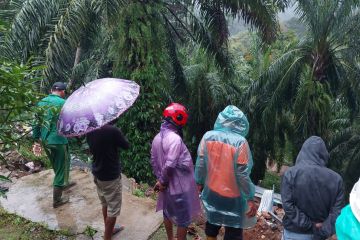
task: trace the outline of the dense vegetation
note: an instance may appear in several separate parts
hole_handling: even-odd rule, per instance
[[[333,0],[296,1],[296,17],[285,23],[277,23],[277,13],[289,5],[291,1],[281,0],[252,1],[238,0],[207,1],[167,0],[145,1],[109,0],[105,1],[83,0],[17,0],[13,1],[0,1],[0,60],[2,64],[0,75],[1,82],[0,91],[10,91],[15,97],[1,98],[1,127],[8,130],[15,124],[28,125],[27,119],[33,115],[33,105],[41,95],[46,93],[54,81],[68,81],[71,91],[83,83],[102,77],[116,77],[134,80],[141,85],[141,95],[137,102],[121,119],[119,125],[127,135],[132,145],[130,150],[122,153],[124,172],[140,181],[152,182],[153,178],[149,163],[150,142],[160,127],[162,108],[172,101],[183,102],[190,110],[189,123],[185,130],[185,139],[194,156],[199,140],[205,132],[211,129],[218,113],[228,104],[236,104],[247,114],[251,125],[249,140],[255,162],[252,178],[256,183],[264,178],[267,160],[281,164],[292,164],[303,141],[311,135],[318,135],[325,139],[331,153],[330,166],[343,175],[348,191],[360,174],[359,87],[360,17],[358,0],[345,1]],[[19,142],[18,136],[0,133],[2,148]],[[236,25],[239,17],[251,30]],[[6,109],[15,109],[7,118]],[[238,30],[242,31],[228,38]]]

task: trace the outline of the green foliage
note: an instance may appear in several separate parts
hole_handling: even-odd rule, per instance
[[[265,172],[265,176],[263,180],[261,181],[260,186],[265,188],[268,189],[274,189],[276,193],[280,193],[280,186],[281,178],[277,174],[270,172],[266,171],[268,172]]]
[[[6,181],[11,182],[11,181],[8,177],[1,175],[0,176],[0,181]]]
[[[47,157],[44,152],[41,156],[35,156],[32,151],[32,149],[33,139],[32,139],[26,138],[28,139],[24,139],[24,140],[20,146],[16,149],[19,154],[24,157],[27,161],[32,162],[38,162],[47,169],[53,168],[50,161],[48,157]]]
[[[146,193],[149,189],[150,187],[148,183],[141,183],[136,187],[138,188],[134,189],[133,194],[134,195],[138,197],[144,198],[145,196],[146,198]],[[154,197],[155,196],[155,192],[154,194],[150,197]]]
[[[4,157],[3,152],[14,149],[25,149],[28,144],[26,138],[32,129],[29,126],[35,121],[35,113],[40,111],[35,109],[35,105],[41,95],[35,90],[37,80],[36,75],[38,73],[38,69],[6,62],[2,62],[0,69],[0,138],[0,160],[5,160]],[[0,195],[5,196],[5,191],[1,188]],[[29,157],[34,155],[29,151],[25,151]],[[0,180],[9,180],[4,176],[0,176]]]
[[[329,166],[334,170],[343,176],[344,179],[346,196],[348,197],[354,183],[358,181],[360,174],[360,151],[360,124],[358,116],[352,120],[350,111],[347,107],[343,100],[340,100],[331,105],[335,113],[332,117],[332,120],[329,122],[330,134],[329,148],[330,156]]]
[[[111,76],[135,80],[141,85],[141,94],[138,100],[130,110],[122,116],[119,124],[131,143],[131,149],[121,153],[124,173],[141,181],[150,182],[154,180],[149,161],[151,141],[160,128],[162,110],[171,100],[184,102],[189,108],[191,116],[188,127],[185,131],[185,138],[194,152],[201,137],[207,130],[211,129],[218,113],[228,104],[235,104],[247,112],[251,122],[252,130],[250,139],[255,150],[255,172],[259,172],[257,167],[263,168],[268,156],[284,158],[284,146],[295,139],[293,123],[302,119],[287,108],[296,101],[288,96],[283,101],[291,100],[283,112],[277,105],[281,95],[287,93],[295,95],[298,84],[291,84],[290,80],[295,74],[285,74],[286,78],[264,83],[266,78],[264,72],[272,62],[295,42],[290,36],[281,34],[279,41],[264,49],[261,40],[272,41],[277,34],[276,11],[290,4],[288,0],[244,1],[173,1],[161,0],[157,1],[99,0],[13,0],[1,14],[7,16],[5,23],[0,22],[0,29],[11,30],[4,35],[0,35],[1,41],[5,38],[5,43],[0,50],[2,57],[18,62],[30,61],[32,65],[46,64],[42,89],[55,81],[66,81],[70,83],[70,89],[97,78]],[[228,50],[228,36],[227,25],[230,17],[240,17],[260,31],[261,39],[250,35],[248,41],[257,41],[256,48],[246,53],[247,46],[243,47],[237,57]],[[317,105],[318,109],[328,106],[328,96],[332,96],[333,90],[330,83],[331,93],[327,88],[312,95],[321,96],[321,101]],[[288,53],[282,61],[288,64],[286,69],[299,69],[300,63],[290,66],[295,54]],[[310,95],[305,91],[299,97],[297,112],[303,111],[301,101]],[[273,69],[272,80],[284,74],[284,70]],[[307,112],[314,110],[311,106],[305,104]],[[311,125],[302,124],[301,129],[308,129]],[[357,40],[351,39],[352,45],[356,46]],[[274,108],[276,113],[267,120]],[[326,126],[326,121],[321,123],[322,128]],[[22,109],[17,115],[28,111]],[[33,99],[32,103],[37,101],[38,97]],[[184,51],[179,52],[181,46]]]
[[[34,223],[14,214],[8,213],[0,207],[0,234],[3,239],[21,239],[25,240],[44,239],[52,240],[65,238],[71,240],[76,238],[72,235],[64,231],[58,231],[48,230],[44,224]]]
[[[278,58],[266,72],[261,77],[260,83],[253,89],[254,93],[259,92],[268,92],[267,101],[267,105],[263,111],[263,121],[266,119],[269,124],[277,124],[274,120],[274,116],[289,111],[294,114],[298,124],[297,130],[299,139],[303,140],[312,135],[316,134],[326,138],[326,122],[330,121],[328,116],[330,98],[334,99],[342,95],[351,85],[351,76],[356,67],[354,56],[348,54],[348,37],[338,34],[344,31],[338,28],[341,26],[345,29],[354,21],[354,16],[351,12],[351,7],[346,3],[335,1],[330,2],[319,0],[312,5],[304,1],[299,1],[298,11],[307,26],[307,35],[305,39]],[[312,85],[311,81],[319,83]],[[319,92],[315,94],[314,89]]]
[[[194,47],[183,49],[185,56],[192,56],[185,63],[184,72],[186,79],[186,87],[188,90],[188,97],[185,102],[185,104],[188,108],[190,117],[186,128],[185,137],[186,141],[189,145],[190,149],[195,157],[197,146],[205,132],[212,129],[219,112],[223,110],[226,106],[234,101],[239,92],[236,86],[237,85],[236,78],[232,78],[226,77],[224,73],[216,69],[214,59],[207,56],[205,52],[200,48]]]
[[[351,28],[358,25],[359,11],[353,11],[358,5],[360,1],[331,1],[317,0],[312,2],[304,1],[298,1],[297,12],[303,25],[306,26],[306,36],[300,41],[292,40],[278,43],[283,45],[278,45],[279,51],[275,54],[268,55],[268,48],[262,49],[260,56],[265,56],[261,62],[256,61],[254,66],[260,66],[260,70],[252,82],[245,95],[243,101],[244,105],[249,107],[251,124],[250,141],[254,148],[254,157],[255,163],[253,175],[259,175],[255,178],[263,177],[260,173],[265,171],[265,162],[267,158],[274,159],[280,162],[285,158],[294,159],[304,140],[312,135],[319,135],[326,141],[330,141],[333,135],[328,127],[335,110],[332,106],[336,101],[342,101],[343,107],[348,108],[351,116],[355,116],[358,110],[358,84],[354,83],[359,73],[357,60],[360,52]],[[263,152],[259,157],[257,151]],[[270,62],[266,57],[271,55]]]
[[[98,231],[90,226],[86,226],[85,231],[84,229],[84,234],[87,236],[92,238],[93,240],[93,238],[97,232]]]
[[[328,122],[330,121],[331,111],[331,96],[329,92],[329,85],[313,81],[313,79],[304,77],[299,84],[298,89],[297,95],[294,102],[293,109],[294,107],[295,122],[298,122],[297,128],[301,131],[298,136],[303,136],[303,141],[309,136],[314,135],[323,136],[325,139],[328,135]]]
[[[133,193],[133,195],[137,196],[138,197],[144,198],[145,196],[145,192],[140,189],[135,189]]]
[[[8,12],[9,4],[10,1],[8,0],[2,0],[4,1],[0,1],[0,9],[2,9],[2,11],[0,13],[0,48],[1,48],[4,42],[4,38],[9,29],[11,24],[11,20],[8,18],[9,14]]]
[[[244,111],[248,118],[250,123],[250,130],[248,138],[253,155],[254,165],[251,176],[252,180],[256,183],[265,177],[266,166],[266,162],[269,158],[276,161],[280,165],[287,159],[293,159],[292,153],[292,137],[291,132],[293,132],[294,120],[292,116],[288,114],[270,114],[270,118],[263,119],[263,112],[265,107],[269,104],[267,100],[274,93],[263,90],[258,90],[257,88],[261,82],[259,79],[267,70],[275,60],[285,52],[292,48],[297,42],[295,35],[291,32],[287,32],[279,34],[278,39],[270,45],[264,45],[255,33],[244,32],[232,38],[230,48],[234,56],[236,72],[242,81],[238,83],[237,87],[239,88],[241,95],[239,93],[234,99],[236,104]],[[272,122],[277,122],[277,128],[267,127],[274,123]]]
[[[43,83],[48,86],[55,81],[69,81],[71,86],[106,75],[111,74],[108,48],[110,44],[118,41],[113,31],[117,29],[117,21],[122,11],[126,11],[127,5],[138,4],[138,12],[144,13],[144,18],[132,18],[144,23],[144,19],[154,17],[149,15],[155,13],[157,19],[162,26],[166,28],[166,37],[168,42],[163,45],[171,51],[173,57],[169,59],[176,73],[173,77],[177,83],[183,81],[180,64],[175,53],[180,40],[188,42],[195,41],[215,57],[217,65],[225,72],[231,72],[230,59],[227,53],[227,25],[228,21],[224,16],[230,13],[234,17],[240,17],[258,29],[265,40],[271,40],[276,34],[277,27],[276,20],[276,9],[283,9],[288,4],[288,0],[270,0],[263,2],[240,1],[238,4],[230,1],[189,1],[185,0],[175,1],[162,0],[158,1],[100,0],[15,0],[10,2],[6,1],[5,6],[0,12],[0,16],[6,16],[6,20],[12,20],[11,30],[6,36],[4,45],[1,49],[1,56],[20,62],[27,62],[31,56],[35,57],[34,63],[48,66],[44,71],[47,80]],[[156,32],[142,37],[155,37],[152,42],[156,43]],[[157,8],[157,13],[143,9]],[[195,9],[199,10],[200,16],[196,13]]]
[[[161,110],[164,106],[160,104],[157,95],[151,94],[147,94],[140,97],[132,108],[122,116],[119,122],[119,125],[128,139],[131,145],[129,150],[123,151],[121,152],[121,156],[123,171],[126,175],[134,178],[138,181],[149,182],[154,182],[154,176],[150,164],[150,152],[152,139],[154,138],[160,127],[161,117]]]
[[[69,81],[71,85],[77,85],[83,82],[95,79],[104,74],[107,70],[108,60],[107,41],[110,37],[112,27],[115,23],[114,18],[118,13],[124,1],[120,0],[95,1],[91,0],[78,0],[74,1],[66,0],[28,0],[26,1],[19,0],[11,2],[7,10],[0,11],[0,15],[7,14],[12,21],[11,31],[5,36],[5,43],[1,51],[1,56],[12,61],[23,62],[27,62],[32,56],[34,59],[34,64],[46,65],[44,72],[46,79],[42,82],[47,86],[56,81]]]
[[[0,175],[0,183],[3,182],[11,182],[11,178],[10,180],[9,176]],[[8,189],[4,188],[1,188],[0,186],[0,197],[2,197],[6,198],[6,193]]]
[[[10,147],[19,145],[23,139],[31,130],[29,127],[34,120],[34,114],[35,110],[34,107],[40,96],[35,89],[36,81],[37,83],[36,77],[37,69],[32,69],[26,66],[3,62],[3,63],[0,67],[0,92],[1,96],[0,103],[0,145],[3,150]]]
[[[117,39],[119,40],[114,47],[113,53],[115,61],[114,73],[117,76],[134,80],[140,84],[141,88],[140,96],[132,108],[120,118],[119,125],[127,137],[131,145],[130,149],[121,153],[124,173],[134,178],[138,181],[147,182],[152,182],[154,178],[150,164],[150,152],[152,139],[154,138],[160,127],[162,110],[167,102],[164,91],[166,84],[166,73],[164,68],[167,64],[166,60],[168,57],[166,50],[158,47],[166,42],[165,29],[159,20],[159,13],[160,9],[156,7],[156,4],[152,6],[144,5],[140,2],[133,2],[122,10],[118,23],[119,35]]]
[[[272,41],[277,32],[278,26],[275,13],[278,9],[282,9],[291,1],[265,1],[261,2],[255,1],[230,1],[226,0],[222,1],[195,0],[194,2],[200,7],[200,12],[203,16],[204,20],[212,31],[210,31],[217,40],[218,42],[217,46],[221,46],[226,41],[228,33],[228,28],[225,14],[231,14],[233,17],[240,16],[244,19],[246,23],[249,23],[259,29],[263,39],[267,41]]]

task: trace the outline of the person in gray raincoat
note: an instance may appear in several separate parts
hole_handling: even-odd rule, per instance
[[[344,204],[343,180],[339,174],[326,167],[329,158],[329,154],[322,138],[316,136],[312,136],[305,141],[297,157],[295,166],[288,169],[282,177],[281,192],[282,201],[285,214],[283,221],[284,228],[283,239],[286,240],[292,239],[299,240],[322,240],[331,237],[335,232],[335,222]]]

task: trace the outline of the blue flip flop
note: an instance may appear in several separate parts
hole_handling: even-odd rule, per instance
[[[114,236],[115,235],[121,231],[124,230],[124,226],[118,225],[120,224],[115,224],[112,235]]]

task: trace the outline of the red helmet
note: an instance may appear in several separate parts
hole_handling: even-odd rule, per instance
[[[172,103],[168,106],[167,106],[163,112],[164,119],[165,118],[170,119],[177,125],[182,127],[186,124],[188,117],[187,109],[182,105],[178,103]]]

